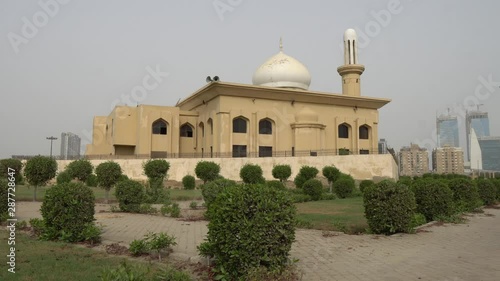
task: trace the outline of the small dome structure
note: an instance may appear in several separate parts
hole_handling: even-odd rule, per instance
[[[281,43],[280,46],[280,52],[270,58],[255,71],[252,81],[253,85],[283,88],[294,88],[308,90],[311,80],[311,76],[306,66],[294,58],[283,53]]]

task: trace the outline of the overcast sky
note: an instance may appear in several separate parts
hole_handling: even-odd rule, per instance
[[[468,1],[445,0],[439,1],[383,0],[335,1],[194,0],[190,1],[145,0],[137,1],[58,0],[22,1],[0,1],[0,50],[1,136],[0,159],[14,155],[49,154],[50,144],[46,137],[57,136],[67,131],[80,135],[84,144],[90,142],[93,115],[108,115],[117,102],[165,105],[173,105],[206,84],[205,76],[219,75],[223,81],[251,84],[252,73],[268,58],[278,52],[279,38],[283,37],[284,52],[305,64],[313,77],[310,90],[341,93],[340,77],[335,69],[344,62],[341,47],[344,30],[350,28],[357,29],[361,48],[359,62],[367,66],[362,78],[362,95],[392,99],[391,103],[380,110],[379,137],[387,139],[389,145],[397,149],[413,142],[433,146],[436,112],[446,112],[448,107],[463,121],[464,104],[484,103],[481,109],[489,112],[491,133],[500,136],[500,16],[500,0]],[[132,93],[151,72],[158,72],[157,82],[142,97]],[[60,143],[58,139],[54,144],[54,154],[59,155]],[[461,127],[461,145],[465,147],[465,130]]]

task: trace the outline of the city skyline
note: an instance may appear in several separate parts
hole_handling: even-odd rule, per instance
[[[152,1],[140,3],[128,1],[104,3],[89,1],[60,4],[57,12],[49,13],[37,3],[10,1],[1,3],[0,15],[4,24],[0,26],[1,39],[0,92],[9,98],[0,114],[4,120],[24,109],[16,124],[4,122],[1,128],[9,133],[0,149],[0,157],[5,158],[15,154],[48,155],[50,146],[45,137],[64,131],[71,131],[81,136],[83,146],[91,140],[92,116],[106,114],[117,104],[146,104],[173,105],[204,85],[206,76],[218,75],[222,81],[251,84],[251,75],[260,64],[278,50],[279,38],[283,38],[283,50],[304,63],[312,72],[311,90],[340,93],[342,88],[335,69],[343,59],[340,43],[343,31],[348,28],[357,29],[360,39],[360,60],[368,67],[362,82],[362,96],[391,98],[392,102],[380,112],[380,138],[385,138],[391,146],[397,149],[409,143],[416,143],[430,150],[437,146],[435,112],[451,108],[451,113],[458,116],[459,131],[465,130],[465,113],[484,103],[480,110],[489,112],[492,136],[500,135],[500,112],[494,110],[500,103],[498,63],[500,56],[496,50],[500,40],[493,35],[499,22],[495,13],[500,7],[496,1],[484,1],[481,5],[443,1],[436,3],[401,1],[390,7],[390,1],[365,1],[352,3],[278,1],[271,3],[260,1],[244,1],[226,11],[219,10],[210,2],[185,3]],[[154,79],[145,93],[134,92],[148,75]],[[34,22],[34,15],[46,13],[50,19],[47,23]],[[482,38],[482,44],[476,44],[467,33]],[[462,134],[460,142],[462,146],[467,142]],[[61,140],[56,140],[53,147],[58,147]],[[424,13],[427,21],[420,21]],[[299,14],[304,20],[297,21]],[[90,13],[93,21],[87,20]]]

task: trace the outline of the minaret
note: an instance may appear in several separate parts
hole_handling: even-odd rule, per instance
[[[337,68],[337,70],[342,78],[342,94],[350,96],[360,96],[360,77],[365,69],[364,65],[358,64],[358,44],[356,32],[352,29],[347,29],[344,34],[344,65]]]

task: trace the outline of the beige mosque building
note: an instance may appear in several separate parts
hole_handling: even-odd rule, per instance
[[[345,49],[344,64],[336,69],[342,80],[342,94],[310,91],[311,76],[307,68],[296,59],[284,53],[280,43],[280,51],[262,64],[253,74],[252,85],[224,82],[208,78],[206,85],[174,106],[139,105],[135,106],[116,106],[108,116],[95,116],[93,122],[93,141],[86,148],[86,156],[91,159],[104,158],[208,158],[243,157],[320,156],[344,154],[378,154],[378,143],[379,109],[391,101],[386,99],[361,96],[361,76],[366,67],[358,62],[357,37],[354,30],[350,29],[344,33],[344,45]]]

